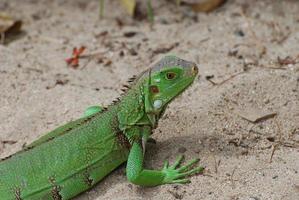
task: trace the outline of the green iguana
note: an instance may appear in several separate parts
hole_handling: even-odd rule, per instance
[[[200,159],[193,159],[184,166],[179,167],[183,157],[179,157],[173,165],[169,166],[167,160],[161,170],[152,170],[144,169],[143,165],[145,145],[150,138],[152,131],[156,127],[168,104],[188,87],[194,80],[198,72],[198,68],[194,63],[186,61],[174,56],[167,56],[130,82],[128,88],[120,98],[105,109],[98,106],[92,107],[87,110],[84,117],[57,128],[26,147],[21,151],[0,161],[0,200],[68,200],[89,189],[123,163],[127,161],[126,174],[129,181],[137,185],[146,186],[154,186],[175,183],[189,183],[186,177],[202,171],[203,167],[193,167]]]

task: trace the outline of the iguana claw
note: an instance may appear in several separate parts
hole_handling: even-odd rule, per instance
[[[202,167],[196,167],[192,169],[191,170],[192,166],[200,161],[200,159],[194,159],[190,160],[187,164],[178,168],[184,158],[184,156],[182,155],[178,157],[173,165],[169,166],[169,165],[168,161],[165,161],[164,166],[162,170],[166,175],[164,181],[162,182],[171,184],[176,183],[184,184],[190,182],[190,180],[185,178],[188,176],[190,176],[199,173],[203,172],[204,168]]]

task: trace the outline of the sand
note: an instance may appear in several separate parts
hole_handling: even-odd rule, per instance
[[[134,21],[118,5],[117,1],[107,3],[104,19],[98,20],[98,1],[28,0],[1,0],[0,9],[22,20],[24,33],[6,45],[0,45],[0,156],[4,157],[17,151],[43,134],[64,123],[82,116],[85,108],[95,104],[107,105],[120,94],[120,90],[128,78],[146,69],[152,62],[165,55],[172,54],[196,62],[199,68],[200,75],[193,85],[170,105],[153,136],[157,141],[156,145],[150,143],[146,156],[145,167],[153,169],[161,168],[166,158],[173,162],[178,154],[183,153],[187,159],[201,157],[200,165],[206,166],[205,174],[191,177],[191,183],[186,185],[166,185],[150,188],[139,187],[127,182],[125,174],[125,165],[119,168],[89,191],[79,196],[76,200],[129,199],[151,199],[264,200],[299,200],[299,108],[299,2],[294,0],[276,1],[265,0],[258,1],[232,0],[216,11],[208,14],[190,12],[189,8],[183,6],[179,8],[167,1],[157,1],[153,4],[156,18],[153,27],[146,21]],[[65,59],[71,56],[72,48],[86,46],[85,54],[96,53],[94,57],[80,59],[79,67],[75,69],[66,65]]]

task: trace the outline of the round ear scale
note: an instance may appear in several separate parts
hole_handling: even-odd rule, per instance
[[[158,99],[154,101],[153,106],[155,109],[160,109],[162,106],[162,100]]]
[[[159,93],[159,88],[155,85],[151,85],[150,88],[149,88],[151,93],[155,94]]]

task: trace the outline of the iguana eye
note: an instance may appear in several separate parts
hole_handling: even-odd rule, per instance
[[[176,76],[177,75],[173,72],[169,72],[167,73],[166,74],[166,78],[169,80],[171,80],[175,78]]]

